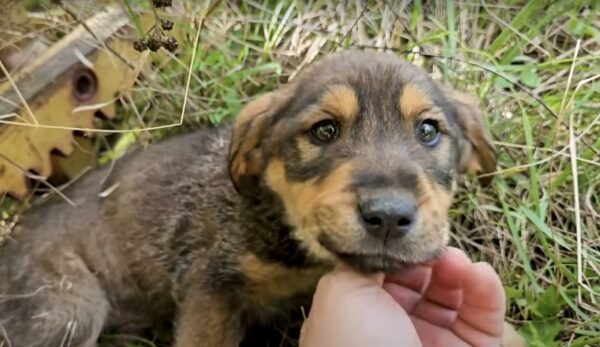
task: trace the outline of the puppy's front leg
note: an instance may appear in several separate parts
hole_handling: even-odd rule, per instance
[[[223,298],[206,294],[199,290],[189,292],[180,308],[179,316],[177,320],[175,347],[238,347],[243,337],[244,332],[241,323],[241,315],[235,307],[229,307]]]

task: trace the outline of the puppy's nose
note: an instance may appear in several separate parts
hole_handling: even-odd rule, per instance
[[[374,236],[383,240],[402,238],[410,231],[416,216],[416,207],[412,199],[405,197],[374,197],[361,202],[359,208],[366,230]]]

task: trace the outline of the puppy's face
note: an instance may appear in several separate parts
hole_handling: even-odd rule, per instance
[[[332,55],[312,65],[289,84],[248,104],[238,117],[233,136],[230,153],[230,173],[235,186],[241,194],[252,195],[267,190],[275,195],[284,207],[286,222],[293,228],[293,235],[315,256],[325,259],[341,260],[363,271],[389,271],[407,264],[425,261],[435,257],[445,246],[449,238],[447,212],[452,200],[452,187],[457,174],[468,172],[491,172],[495,165],[494,151],[483,130],[480,113],[474,103],[461,94],[435,83],[424,72],[392,55],[351,51]]]

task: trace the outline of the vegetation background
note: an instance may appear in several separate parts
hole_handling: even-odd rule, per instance
[[[498,152],[499,164],[490,188],[479,187],[473,177],[460,182],[460,190],[452,210],[453,242],[477,260],[489,261],[500,274],[506,286],[508,320],[516,324],[532,346],[600,346],[600,2],[592,0],[421,1],[389,0],[372,1],[296,0],[206,1],[180,0],[164,11],[184,35],[170,60],[154,67],[155,75],[136,84],[128,101],[122,100],[117,118],[103,124],[104,129],[138,129],[130,133],[97,135],[96,140],[101,164],[116,159],[125,148],[136,142],[143,144],[203,125],[214,125],[234,116],[249,99],[293,77],[298,70],[320,56],[338,50],[350,48],[391,51],[420,66],[436,77],[478,97]],[[119,1],[78,1],[69,6],[82,18],[88,17],[110,2],[125,6],[135,24],[139,12],[151,10],[150,1],[123,0]],[[29,205],[0,196],[0,239],[7,236],[13,223]],[[54,43],[78,23],[64,15],[37,34]],[[154,337],[106,336],[105,344],[119,338],[129,346],[161,346]],[[55,13],[62,8],[51,1],[30,1],[26,3],[32,11]],[[186,97],[183,125],[159,131],[142,131],[149,127],[177,123]],[[282,336],[274,346],[292,346],[295,342]]]

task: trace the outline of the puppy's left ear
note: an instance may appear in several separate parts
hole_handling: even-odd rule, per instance
[[[237,116],[233,130],[229,151],[228,165],[230,178],[236,190],[243,195],[250,195],[259,183],[259,178],[266,164],[269,141],[271,134],[272,119],[275,113],[288,98],[288,87],[284,86],[275,91],[263,95],[247,104]]]
[[[462,133],[462,138],[459,144],[460,148],[459,169],[459,173],[463,174],[467,173],[472,174],[487,174],[495,171],[496,165],[496,153],[490,137],[486,131],[483,122],[483,114],[477,104],[475,98],[457,91],[450,87],[443,85],[439,85],[440,89],[450,103],[453,113]],[[480,178],[481,184],[488,184],[492,181],[492,176],[485,176]]]

